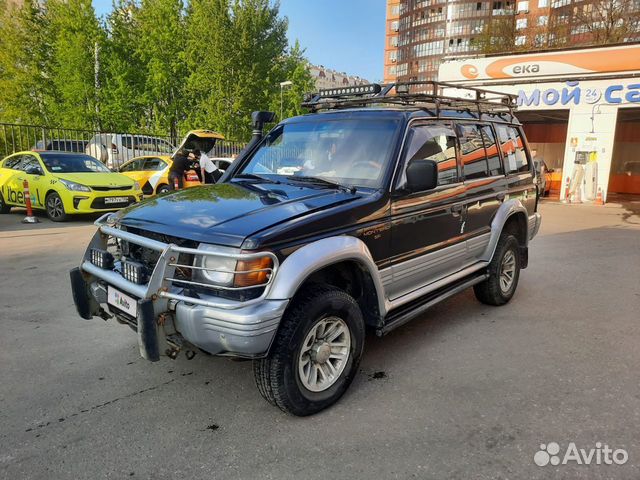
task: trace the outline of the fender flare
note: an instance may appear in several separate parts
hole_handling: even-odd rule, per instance
[[[274,281],[266,298],[276,300],[291,299],[302,285],[313,273],[328,266],[346,261],[353,261],[358,263],[370,274],[375,287],[380,315],[384,316],[387,311],[383,286],[380,278],[378,269],[367,246],[359,238],[345,235],[325,238],[303,246],[290,255],[279,267],[275,275]]]
[[[505,201],[500,207],[493,218],[491,225],[491,233],[489,242],[485,251],[482,257],[483,261],[490,262],[492,259],[500,236],[507,221],[514,215],[523,215],[524,217],[526,231],[525,234],[525,245],[528,244],[529,235],[528,228],[528,213],[521,201],[517,198],[513,198]]]

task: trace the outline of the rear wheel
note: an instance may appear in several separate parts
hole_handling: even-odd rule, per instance
[[[497,306],[505,304],[510,301],[514,294],[518,284],[520,269],[519,242],[513,235],[503,233],[499,240],[492,260],[488,267],[489,278],[482,282],[474,286],[474,291],[478,300],[485,304]]]
[[[357,302],[349,295],[343,291],[327,285],[316,285],[306,289],[298,295],[284,317],[268,358],[254,361],[254,373],[258,389],[265,399],[288,413],[299,416],[314,414],[335,403],[344,393],[356,374],[364,346],[365,330],[363,317]]]
[[[163,184],[158,187],[156,193],[159,194],[167,193],[167,192],[171,191],[171,189],[168,184]]]
[[[5,202],[1,192],[0,195],[0,214],[5,214],[10,213],[11,209],[11,206],[5,203]]]
[[[68,215],[64,209],[64,205],[60,196],[55,192],[51,192],[46,198],[46,211],[49,219],[55,222],[62,222],[68,220]]]

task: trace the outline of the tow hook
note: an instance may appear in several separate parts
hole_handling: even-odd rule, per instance
[[[166,350],[165,353],[170,359],[175,360],[180,352],[180,348],[174,347],[173,347]]]
[[[166,350],[165,353],[170,359],[175,360],[179,354],[181,350],[181,348],[177,347],[173,347]],[[192,360],[196,355],[198,353],[192,350],[186,350],[185,352],[185,356],[188,360]]]

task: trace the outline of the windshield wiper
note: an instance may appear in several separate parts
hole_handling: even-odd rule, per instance
[[[346,186],[334,181],[328,180],[320,177],[308,176],[300,176],[292,175],[285,178],[295,181],[310,183],[314,183],[319,185],[323,185],[338,189],[344,190],[355,194],[356,186]]]
[[[243,179],[248,179],[259,180],[267,183],[280,184],[281,182],[279,181],[270,179],[266,177],[251,173],[243,173],[241,174],[236,175],[232,178]]]

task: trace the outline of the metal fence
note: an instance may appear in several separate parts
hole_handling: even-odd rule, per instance
[[[3,157],[19,151],[30,150],[51,150],[86,153],[104,162],[109,168],[116,169],[124,163],[136,157],[146,155],[171,155],[182,140],[182,136],[175,136],[128,132],[120,133],[106,133],[97,131],[41,126],[0,123],[0,151]],[[207,153],[213,157],[231,157],[236,155],[245,147],[244,143],[225,140],[218,140],[212,151]]]

